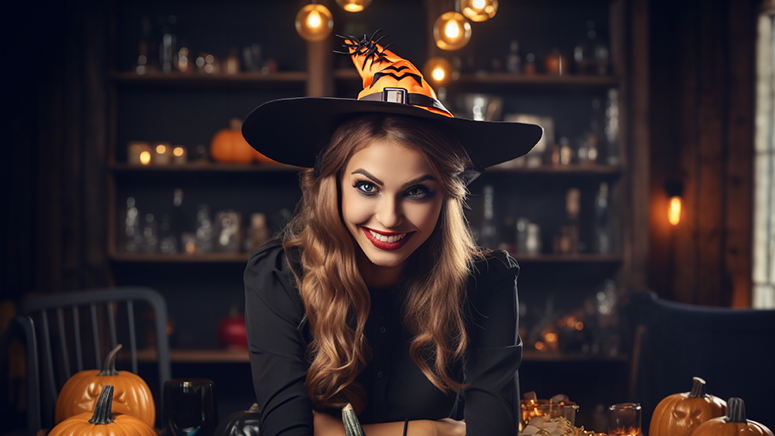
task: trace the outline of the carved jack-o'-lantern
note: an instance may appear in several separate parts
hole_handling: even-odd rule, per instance
[[[127,371],[117,371],[115,367],[116,355],[121,348],[121,343],[107,355],[102,371],[96,370],[83,370],[70,377],[62,388],[57,400],[55,412],[55,423],[59,423],[70,417],[85,413],[92,413],[105,385],[114,386],[115,390],[113,394],[112,405],[113,412],[131,415],[141,420],[152,427],[155,420],[155,405],[152,395],[148,386],[142,378],[135,374]]]
[[[706,384],[704,380],[698,377],[694,377],[692,391],[690,392],[674,394],[667,397],[658,404],[653,414],[649,430],[650,436],[690,436],[693,430],[706,421],[713,418],[722,416],[726,413],[727,407],[726,402],[719,398],[706,393]]]

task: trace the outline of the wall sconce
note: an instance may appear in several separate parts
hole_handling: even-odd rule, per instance
[[[359,12],[363,10],[371,4],[371,0],[336,0],[337,4],[346,11],[351,12]]]
[[[682,195],[683,187],[681,182],[676,181],[666,182],[666,191],[669,199],[668,214],[668,221],[674,226],[680,223],[682,203]]]
[[[459,0],[455,0],[455,11],[446,12],[439,17],[436,21],[433,28],[433,36],[436,43],[439,48],[445,50],[457,50],[465,46],[471,38],[471,25],[460,12],[460,5]]]
[[[308,41],[321,41],[330,35],[333,28],[333,17],[330,11],[324,6],[313,2],[303,7],[297,14],[295,22],[295,26],[297,31],[301,37]]]
[[[428,60],[423,67],[423,76],[436,88],[446,86],[452,79],[454,69],[451,63],[446,59],[442,57],[435,57]]]
[[[462,13],[469,19],[475,22],[480,22],[485,21],[495,16],[498,8],[498,0],[461,0]]]

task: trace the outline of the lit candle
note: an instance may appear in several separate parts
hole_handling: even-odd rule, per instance
[[[187,161],[187,148],[181,145],[175,145],[172,150],[172,162],[175,164],[185,164]]]
[[[127,149],[127,163],[132,166],[148,165],[151,160],[151,147],[147,142],[141,141],[129,141]]]
[[[154,144],[153,165],[169,165],[172,153],[172,148],[170,144],[166,142],[158,142]]]

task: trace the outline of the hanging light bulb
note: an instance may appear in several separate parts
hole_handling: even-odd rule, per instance
[[[428,60],[423,67],[423,74],[427,81],[436,88],[446,86],[452,79],[453,71],[454,69],[452,65],[447,59],[440,57],[435,57]]]
[[[433,35],[438,47],[444,50],[456,50],[465,46],[471,38],[471,26],[464,16],[458,12],[454,12],[450,11],[445,13],[438,18],[435,23],[433,29]]]
[[[475,22],[480,22],[485,21],[495,16],[498,8],[498,0],[461,0],[462,13],[469,19]]]
[[[371,4],[371,0],[336,0],[337,4],[346,11],[351,12],[359,12],[363,10]]]
[[[297,13],[295,24],[298,33],[307,41],[320,41],[325,39],[331,33],[333,26],[333,17],[330,11],[323,5],[313,3],[305,6]]]

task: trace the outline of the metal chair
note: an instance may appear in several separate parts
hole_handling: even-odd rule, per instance
[[[0,350],[5,354],[0,363],[2,367],[0,371],[3,377],[2,384],[9,383],[9,385],[4,387],[0,391],[12,393],[17,391],[32,392],[39,392],[39,384],[37,347],[33,320],[29,316],[17,315],[11,321],[0,342]],[[40,429],[40,408],[36,397],[28,394],[25,399],[26,413],[26,431],[19,431],[20,424],[12,434],[25,434],[32,436]],[[12,344],[16,339],[20,339],[24,348],[24,377],[12,377],[12,364],[11,360],[20,356],[12,356],[18,349],[12,348]],[[2,427],[4,432],[17,425],[6,420]],[[4,403],[1,407],[10,415],[10,405]],[[19,385],[15,382],[22,382],[23,386]],[[17,386],[10,386],[11,382]],[[11,419],[7,414],[7,420]]]
[[[121,288],[73,292],[40,296],[23,300],[19,307],[19,312],[33,319],[35,326],[34,330],[39,350],[40,390],[28,391],[38,408],[38,422],[33,424],[34,430],[53,427],[54,413],[58,394],[66,381],[75,373],[87,369],[102,369],[103,361],[110,350],[121,343],[124,350],[128,350],[128,359],[124,352],[117,365],[118,369],[130,370],[138,375],[138,350],[140,346],[144,348],[155,348],[158,370],[156,374],[143,374],[154,396],[158,411],[165,381],[171,378],[168,337],[166,332],[167,324],[166,304],[162,295],[153,289],[140,287],[119,287]],[[158,385],[149,380],[154,377],[158,377]],[[145,317],[152,314],[153,321]]]
[[[643,410],[643,425],[647,428],[656,405],[668,395],[691,390],[694,375],[703,378],[707,383],[707,392],[726,401],[732,396],[745,400],[747,417],[771,427],[775,427],[775,398],[771,392],[775,384],[775,373],[772,369],[775,356],[775,310],[739,309],[697,306],[661,300],[652,292],[642,292],[631,295],[625,311],[631,320],[630,326],[636,333],[634,337],[632,390],[634,400],[641,403]]]

